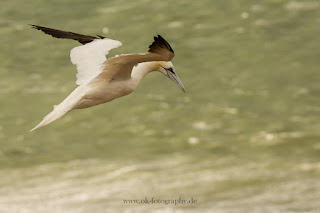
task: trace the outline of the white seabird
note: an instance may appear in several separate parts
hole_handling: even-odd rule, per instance
[[[184,91],[184,87],[177,75],[171,61],[174,56],[174,52],[168,42],[159,35],[154,37],[154,41],[149,47],[148,53],[144,54],[131,54],[121,55],[107,59],[105,57],[112,49],[122,46],[121,42],[103,37],[98,35],[97,37],[85,35],[48,28],[35,25],[30,26],[52,36],[57,38],[61,38],[77,40],[84,45],[73,48],[70,53],[71,62],[77,66],[77,79],[76,84],[79,85],[67,98],[58,105],[54,106],[54,110],[44,117],[42,121],[30,131],[44,126],[58,119],[74,109],[81,109],[90,107],[111,101],[122,96],[127,95],[133,92],[143,77],[151,71],[159,71],[168,77],[173,81]]]

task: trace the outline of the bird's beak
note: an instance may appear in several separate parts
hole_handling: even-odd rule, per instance
[[[182,83],[178,77],[175,72],[173,72],[167,71],[167,74],[170,79],[174,82],[181,88],[184,93],[185,91],[185,89]]]

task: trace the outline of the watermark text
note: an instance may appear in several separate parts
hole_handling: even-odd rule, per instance
[[[183,199],[180,197],[177,199],[163,199],[152,197],[150,198],[146,197],[143,199],[123,199],[123,203],[126,204],[154,204],[173,205],[192,205],[196,204],[197,201],[198,200],[192,197],[189,199]]]

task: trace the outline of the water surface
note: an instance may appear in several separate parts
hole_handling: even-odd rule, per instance
[[[12,213],[71,212],[153,212],[157,213],[222,212],[320,212],[320,129],[319,84],[320,28],[319,1],[264,0],[260,1],[238,0],[197,1],[179,0],[170,2],[142,0],[134,1],[67,1],[63,0],[47,1],[17,1],[1,0],[0,5],[0,34],[1,38],[0,97],[0,212]],[[155,34],[160,34],[169,41],[176,54],[173,63],[187,91],[184,95],[174,84],[159,73],[152,73],[145,78],[133,94],[103,105],[83,110],[74,111],[46,127],[31,133],[28,132],[34,126],[75,88],[75,67],[69,62],[69,50],[78,44],[72,41],[54,39],[30,28],[27,24],[36,24],[86,34],[99,34],[121,41],[124,45],[110,54],[145,52]],[[123,200],[135,199],[140,200],[147,198],[169,200],[194,198],[198,201],[193,205],[152,204],[125,204]]]

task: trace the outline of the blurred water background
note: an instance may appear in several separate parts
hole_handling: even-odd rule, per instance
[[[169,213],[284,212],[320,212],[320,79],[319,75],[320,39],[320,1],[268,0],[204,0],[198,1],[186,0],[164,1],[138,0],[134,1],[122,0],[79,0],[75,1],[65,0],[44,1],[0,0],[0,7],[0,103],[0,213],[71,213],[138,212]],[[103,105],[79,111],[74,111],[46,127],[31,133],[28,132],[34,126],[75,88],[76,70],[69,60],[69,50],[79,44],[74,41],[56,39],[30,28],[27,24],[34,24],[86,34],[99,34],[122,41],[123,46],[110,54],[146,52],[155,34],[160,34],[170,42],[176,54],[173,63],[188,93],[184,94],[171,81],[158,73],[148,74],[133,94]],[[153,204],[123,204],[124,199],[146,199],[144,197],[162,199],[197,199],[197,203],[191,205]]]

